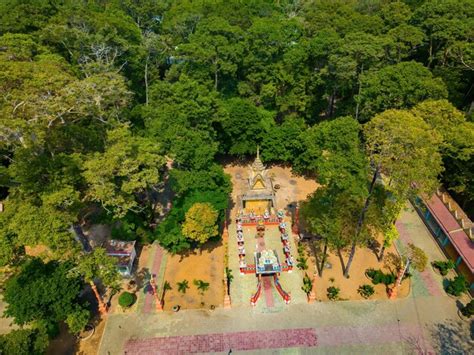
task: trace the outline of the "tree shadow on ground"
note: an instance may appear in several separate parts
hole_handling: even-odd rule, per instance
[[[256,154],[255,152],[255,155],[243,156],[242,157],[228,156],[219,155],[216,157],[216,161],[223,166],[231,165],[239,167],[246,167],[251,164],[252,164],[255,159]]]
[[[209,240],[200,247],[198,247],[175,254],[180,256],[180,261],[184,260],[185,258],[190,256],[193,255],[200,255],[204,252],[211,253],[217,248],[221,247],[223,245],[223,241],[221,236],[217,237]]]
[[[378,257],[382,246],[380,242],[374,238],[373,238],[368,241],[368,245],[367,245],[370,251],[371,250],[373,252],[376,257]]]
[[[469,323],[460,321],[448,321],[444,323],[438,323],[432,326],[430,329],[431,336],[433,340],[433,348],[437,354],[469,354],[474,352],[474,321],[470,321]]]
[[[137,283],[137,289],[145,288],[144,289],[144,293],[152,292],[151,291],[151,287],[149,283],[150,281],[151,276],[150,271],[148,268],[142,268],[142,269],[138,271],[135,275],[136,285]]]
[[[404,340],[408,348],[406,351],[407,353],[418,354],[425,354],[427,355],[433,353],[426,347],[425,342],[421,336],[413,335],[404,338]]]

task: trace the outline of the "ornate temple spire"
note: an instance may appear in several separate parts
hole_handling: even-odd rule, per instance
[[[265,169],[265,167],[262,162],[259,155],[259,146],[257,146],[257,154],[256,158],[251,167],[254,173],[260,173],[264,171]]]

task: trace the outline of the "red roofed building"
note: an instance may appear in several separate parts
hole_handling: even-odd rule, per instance
[[[448,258],[454,261],[456,265],[456,269],[459,274],[463,274],[471,285],[470,292],[474,294],[474,244],[473,233],[474,225],[472,222],[452,198],[445,192],[439,192],[428,199],[424,199],[418,198],[415,204],[419,213]]]

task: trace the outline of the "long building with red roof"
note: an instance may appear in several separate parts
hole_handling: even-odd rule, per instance
[[[473,232],[474,226],[472,222],[450,196],[445,192],[440,192],[429,198],[421,199],[417,199],[416,206],[419,213],[448,258],[455,262],[457,272],[464,275],[467,279],[471,286],[470,290],[472,295],[474,292],[474,245]]]

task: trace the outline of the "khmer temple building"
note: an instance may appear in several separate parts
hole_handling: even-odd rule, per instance
[[[257,147],[257,155],[255,160],[252,165],[249,166],[248,189],[241,197],[241,211],[245,214],[263,215],[266,211],[271,214],[275,206],[275,194],[272,180],[269,176],[266,168],[259,157],[259,150]]]

